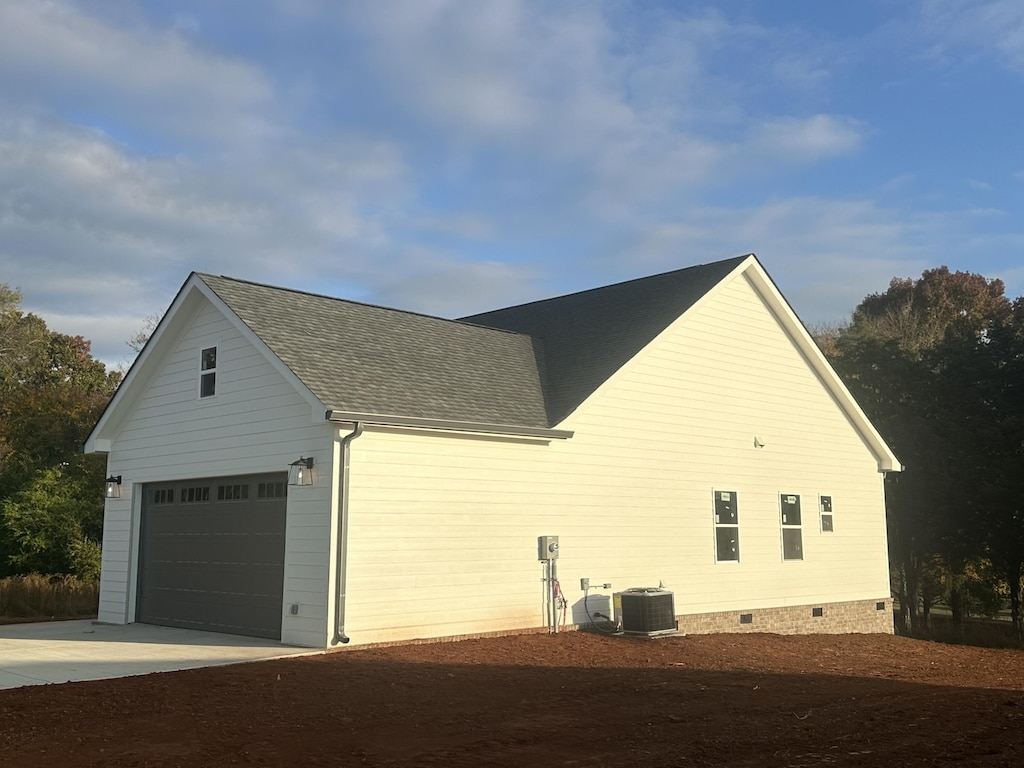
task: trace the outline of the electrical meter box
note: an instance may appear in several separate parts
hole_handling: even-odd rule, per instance
[[[538,539],[538,559],[542,561],[547,560],[552,560],[557,559],[559,550],[559,536],[540,536]]]

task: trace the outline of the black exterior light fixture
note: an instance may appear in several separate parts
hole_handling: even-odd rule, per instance
[[[105,481],[105,498],[110,499],[115,499],[120,498],[121,494],[122,476],[120,475],[115,476],[111,475]]]
[[[289,465],[289,477],[288,484],[294,486],[309,486],[313,485],[313,471],[314,461],[312,457],[307,458],[301,457],[297,461],[293,462]]]

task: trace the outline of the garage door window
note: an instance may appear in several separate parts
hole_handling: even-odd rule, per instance
[[[195,503],[208,502],[210,497],[210,489],[207,485],[202,487],[188,487],[181,490],[181,503]]]
[[[257,499],[275,499],[286,498],[287,492],[287,484],[283,482],[274,482],[262,483],[257,484]]]
[[[158,505],[167,504],[172,504],[174,501],[174,488],[159,488],[154,490],[153,495],[153,503]]]
[[[218,485],[217,501],[246,500],[249,498],[249,488],[248,484],[237,484],[233,485]]]

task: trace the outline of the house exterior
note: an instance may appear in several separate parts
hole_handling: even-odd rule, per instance
[[[85,444],[85,451],[107,453],[109,474],[120,479],[120,497],[106,500],[99,620],[116,623],[144,622],[278,638],[286,644],[315,647],[537,630],[546,626],[549,594],[537,537],[559,536],[557,572],[568,605],[564,622],[582,625],[620,589],[660,586],[672,591],[680,631],[892,632],[882,478],[901,465],[835,374],[759,262],[751,254],[454,321],[204,274],[190,275]],[[312,484],[289,484],[300,470]]]

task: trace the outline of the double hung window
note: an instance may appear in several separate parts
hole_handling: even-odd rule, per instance
[[[781,494],[780,499],[783,557],[784,560],[803,560],[802,539],[802,529],[800,495],[791,494]]]
[[[738,506],[737,493],[730,491],[714,491],[714,522],[716,541],[716,561],[739,561],[738,524]]]
[[[201,398],[211,397],[215,395],[216,389],[217,346],[202,349],[200,357],[200,391],[199,393]]]

